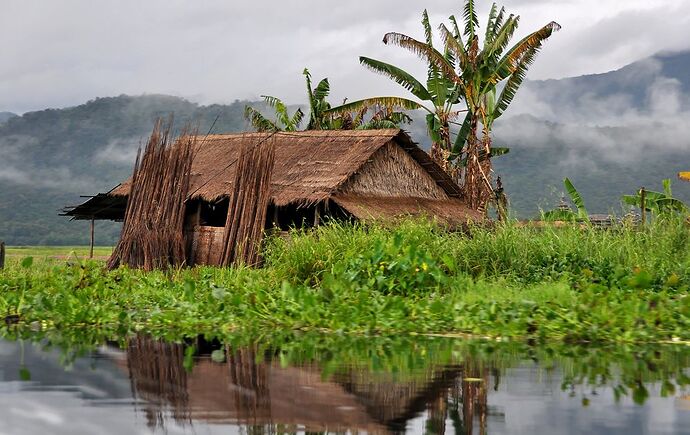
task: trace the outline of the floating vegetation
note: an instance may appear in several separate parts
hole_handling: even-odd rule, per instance
[[[266,266],[258,270],[241,267],[225,269],[208,267],[150,272],[121,268],[107,272],[98,261],[68,263],[13,261],[0,275],[0,313],[21,326],[41,329],[87,327],[123,334],[138,330],[160,336],[216,334],[232,331],[320,331],[337,333],[393,335],[402,333],[433,334],[465,333],[482,336],[570,342],[662,342],[681,343],[690,341],[690,234],[682,219],[660,218],[642,230],[623,225],[609,231],[580,226],[529,228],[507,225],[492,229],[473,228],[469,235],[450,233],[429,223],[410,221],[394,227],[328,224],[309,232],[294,231],[288,238],[269,238],[264,254]]]

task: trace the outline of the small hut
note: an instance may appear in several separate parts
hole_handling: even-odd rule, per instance
[[[396,129],[382,130],[279,132],[270,137],[275,146],[275,158],[265,227],[283,230],[317,225],[325,219],[378,220],[407,215],[426,215],[450,226],[458,226],[482,218],[481,214],[470,209],[462,199],[460,187],[404,132]],[[231,194],[240,152],[244,145],[260,143],[272,135],[267,133],[246,133],[242,134],[210,135],[201,139],[192,164],[189,193],[186,202],[185,233],[190,264],[219,265]],[[79,220],[120,220],[124,219],[131,179],[120,184],[107,193],[95,195],[81,205],[66,209],[63,214]]]

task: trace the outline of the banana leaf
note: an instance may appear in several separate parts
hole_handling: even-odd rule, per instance
[[[564,178],[564,185],[572,201],[577,209],[577,214],[578,218],[589,221],[589,215],[585,207],[583,198],[577,190],[569,179],[570,178]]]

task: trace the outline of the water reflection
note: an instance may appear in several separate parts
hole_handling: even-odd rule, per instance
[[[399,361],[402,355],[365,352],[361,360],[347,353],[344,360],[336,361],[332,352],[317,356],[312,352],[285,353],[278,348],[262,348],[257,345],[241,347],[225,346],[209,354],[212,344],[203,342],[185,346],[138,337],[128,344],[127,364],[135,395],[145,400],[147,419],[151,427],[163,426],[166,414],[178,423],[236,423],[251,428],[251,433],[280,433],[300,430],[322,432],[356,431],[400,433],[412,428],[414,420],[422,420],[421,430],[430,434],[487,434],[492,422],[505,425],[505,415],[500,407],[491,407],[488,399],[492,391],[500,391],[501,373],[520,361],[514,354],[493,350],[488,354],[477,354],[482,345],[447,349],[444,342],[428,343],[420,348],[426,356],[422,361]],[[681,353],[681,362],[674,358],[664,359],[659,351],[637,353],[615,362],[597,357],[597,352],[554,358],[550,351],[531,359],[543,362],[542,375],[548,376],[560,365],[559,381],[565,396],[578,397],[585,408],[600,389],[613,391],[614,402],[629,396],[640,405],[649,397],[648,384],[657,380],[661,396],[672,396],[687,383],[688,355]],[[198,356],[190,370],[185,370],[185,354],[190,355],[190,349],[197,349]],[[373,364],[365,358],[379,359]],[[681,402],[687,399],[679,396],[676,400]]]
[[[503,344],[435,339],[354,339],[327,337],[292,337],[288,340],[241,341],[196,339],[175,343],[139,336],[95,347],[91,344],[75,349],[75,341],[58,352],[53,348],[57,338],[43,336],[36,347],[22,341],[0,341],[0,421],[11,421],[21,429],[9,433],[47,433],[79,433],[68,415],[78,409],[84,410],[81,423],[97,427],[106,420],[95,408],[105,408],[112,417],[111,433],[129,432],[135,428],[172,433],[215,433],[231,427],[242,433],[260,434],[317,432],[424,433],[434,434],[543,433],[690,433],[690,401],[688,397],[690,349],[681,347],[651,348],[580,348],[564,346],[536,347],[513,343]],[[18,412],[16,402],[52,415],[48,420],[66,422],[61,430],[54,424],[42,427],[30,412]],[[45,400],[31,393],[61,394],[48,413]]]

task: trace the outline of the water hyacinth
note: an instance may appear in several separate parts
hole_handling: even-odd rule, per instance
[[[681,219],[658,220],[644,229],[623,226],[606,231],[587,227],[523,227],[511,224],[490,229],[474,228],[467,233],[450,233],[428,222],[408,221],[391,226],[328,224],[311,231],[294,231],[287,237],[270,238],[264,249],[266,264],[262,269],[202,267],[151,272],[122,268],[108,272],[100,262],[27,259],[11,262],[0,275],[0,309],[7,322],[24,327],[54,328],[89,327],[120,334],[141,331],[169,337],[241,331],[296,330],[389,335],[404,333],[443,334],[469,333],[484,336],[564,341],[637,342],[682,342],[690,340],[690,234]]]

